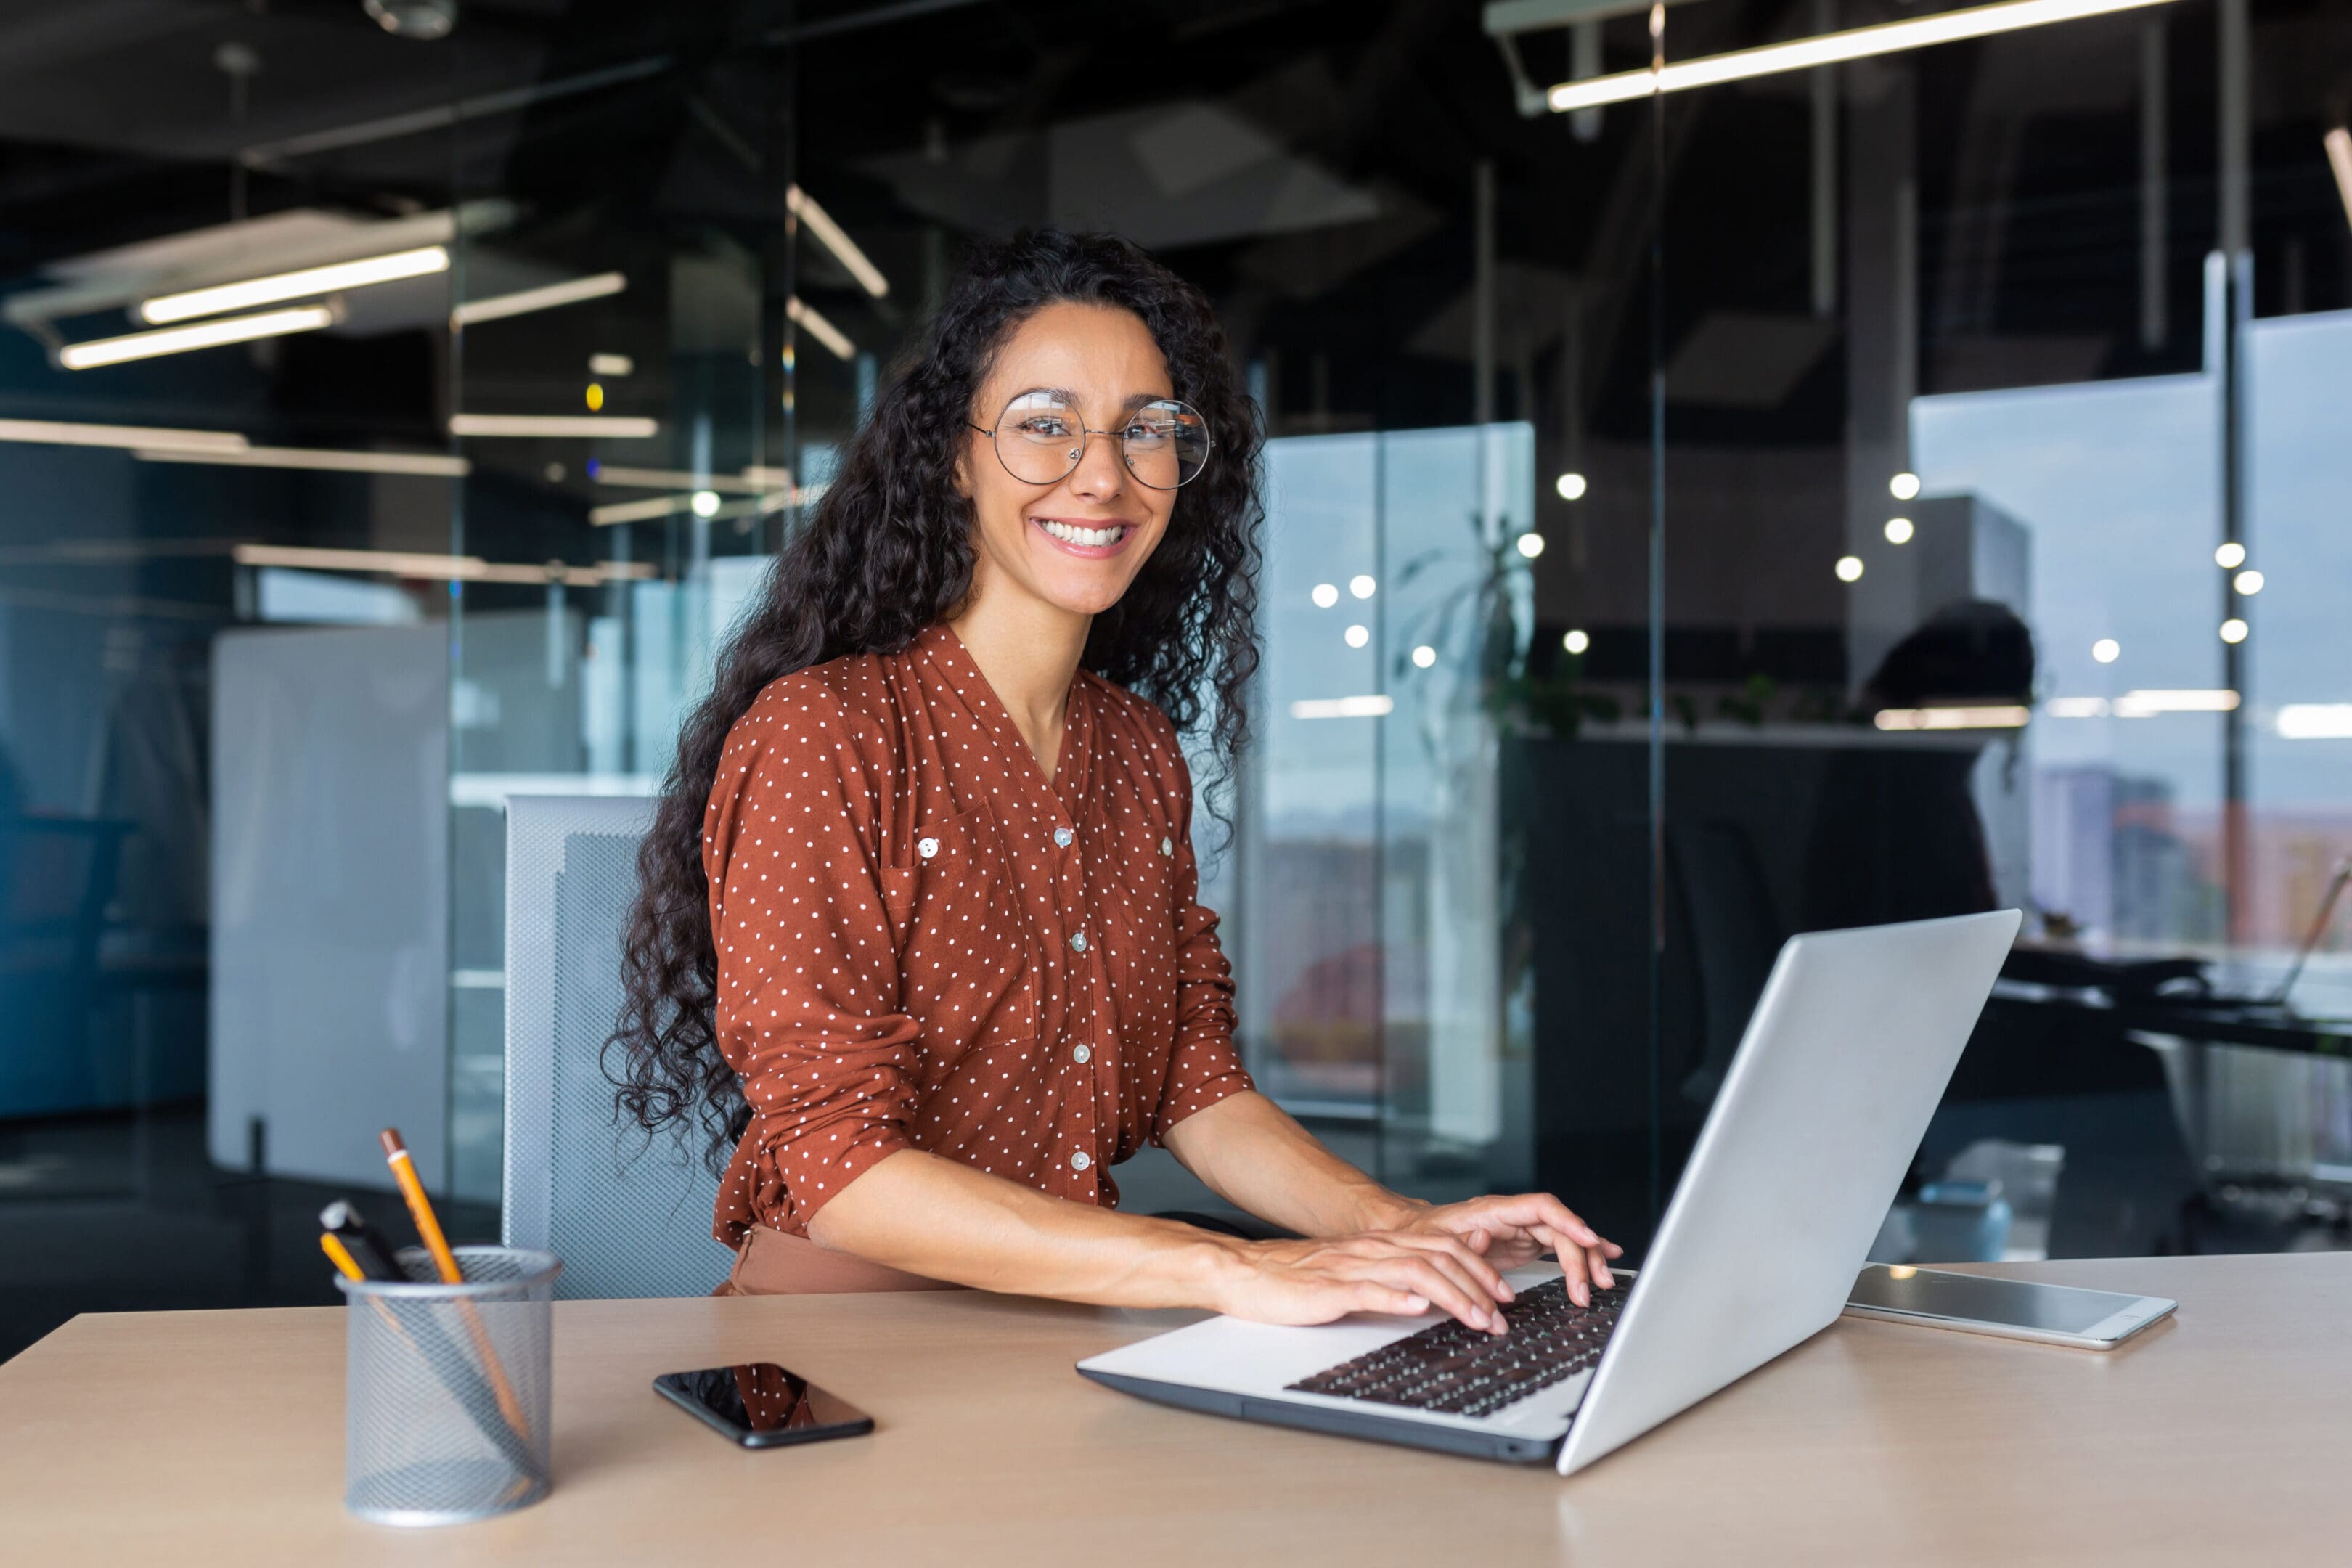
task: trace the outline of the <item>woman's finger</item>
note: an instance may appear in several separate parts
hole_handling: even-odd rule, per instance
[[[1510,1287],[1494,1265],[1460,1237],[1447,1232],[1403,1232],[1386,1238],[1415,1249],[1443,1254],[1460,1266],[1492,1300],[1506,1301],[1514,1299]]]
[[[1366,1259],[1358,1264],[1363,1277],[1412,1294],[1425,1297],[1430,1305],[1477,1330],[1491,1331],[1501,1325],[1500,1314],[1489,1305],[1482,1303],[1472,1290],[1446,1274],[1428,1256],[1398,1250],[1383,1258]]]

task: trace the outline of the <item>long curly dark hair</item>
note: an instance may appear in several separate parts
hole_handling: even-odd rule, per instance
[[[1164,356],[1175,395],[1203,415],[1214,443],[1209,468],[1181,489],[1162,541],[1118,603],[1093,618],[1083,666],[1156,703],[1188,738],[1207,741],[1202,795],[1217,816],[1248,727],[1244,694],[1259,661],[1255,628],[1262,433],[1257,408],[1239,383],[1221,326],[1204,295],[1125,239],[1046,229],[972,247],[918,347],[898,366],[805,525],[782,548],[759,599],[719,658],[714,688],[686,721],[652,828],[639,853],[640,887],[625,940],[623,1011],[605,1052],[620,1112],[647,1131],[697,1122],[708,1136],[707,1161],[717,1171],[751,1120],[736,1074],[720,1055],[714,1030],[717,966],[702,848],[707,806],[730,731],[771,681],[835,657],[902,651],[926,627],[950,616],[968,593],[973,565],[971,507],[955,490],[952,474],[978,411],[974,401],[999,346],[1038,309],[1062,300],[1122,308],[1141,320]]]

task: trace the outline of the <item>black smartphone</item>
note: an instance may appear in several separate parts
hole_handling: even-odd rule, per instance
[[[746,1448],[802,1444],[869,1433],[875,1425],[870,1415],[774,1363],[756,1363],[664,1374],[654,1379],[654,1390]]]

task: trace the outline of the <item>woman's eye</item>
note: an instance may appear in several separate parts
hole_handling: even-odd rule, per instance
[[[1167,432],[1164,426],[1153,422],[1144,421],[1135,421],[1129,426],[1125,433],[1125,438],[1129,441],[1150,441],[1165,438]]]
[[[1069,434],[1069,428],[1065,421],[1057,417],[1045,416],[1036,416],[1024,421],[1019,427],[1025,434],[1047,437],[1061,437]]]

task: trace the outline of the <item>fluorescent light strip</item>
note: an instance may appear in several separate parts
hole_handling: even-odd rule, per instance
[[[644,438],[659,435],[659,423],[652,418],[585,416],[514,416],[460,414],[450,417],[448,428],[452,436],[481,437],[577,437]]]
[[[635,468],[599,463],[592,477],[597,483],[610,487],[692,490],[709,489],[728,493],[755,494],[790,483],[789,470],[756,468],[747,468],[739,475],[698,475],[688,471]]]
[[[1385,693],[1331,699],[1294,700],[1289,706],[1290,716],[1296,719],[1307,720],[1383,717],[1393,710],[1393,699]]]
[[[605,526],[659,519],[691,510],[691,495],[667,495],[635,501],[613,503],[590,508],[588,520],[592,525]]]
[[[880,299],[888,293],[888,280],[814,199],[795,184],[788,186],[786,196],[787,208],[806,226],[812,234],[835,257],[871,297]]]
[[[366,258],[316,267],[152,298],[138,307],[141,318],[152,324],[163,324],[266,304],[444,272],[449,266],[448,251],[445,246],[434,245]]]
[[[2081,719],[2107,717],[2110,713],[2110,703],[2105,697],[2053,697],[2044,703],[2044,713],[2056,719]]]
[[[114,426],[34,420],[0,419],[0,441],[37,444],[133,449],[142,453],[172,451],[231,452],[247,448],[248,439],[239,433]]]
[[[467,458],[439,454],[308,448],[249,447],[238,450],[198,451],[141,447],[134,454],[142,461],[188,463],[287,469],[363,473],[459,479],[470,474],[471,465]]]
[[[629,355],[599,352],[589,356],[588,367],[592,374],[612,379],[625,378],[634,374],[635,363]]]
[[[2324,140],[2326,153],[2348,222],[2352,222],[2352,131],[2341,126],[2329,130]]]
[[[310,306],[156,330],[72,344],[60,350],[57,358],[63,369],[79,370],[324,328],[334,321],[334,313],[324,306]]]
[[[515,292],[464,301],[452,308],[452,323],[462,326],[547,310],[619,293],[627,288],[627,276],[615,270]]]
[[[2241,695],[2233,689],[2141,689],[2127,691],[2114,700],[2111,712],[2117,718],[2137,718],[2175,712],[2228,712],[2240,707]]]
[[[1554,112],[1565,112],[1755,77],[1811,68],[2170,2],[2167,0],[2006,0],[2000,3],[1857,28],[1794,41],[1664,65],[1657,70],[1639,69],[1557,84],[1546,95]]]
[[[233,559],[240,565],[286,567],[310,571],[359,573],[428,581],[455,581],[541,585],[559,580],[565,586],[597,586],[613,581],[648,580],[656,574],[650,563],[604,563],[587,566],[490,563],[478,557],[354,549],[330,549],[240,544],[232,551]]]
[[[1879,710],[1873,719],[1876,729],[1888,731],[1945,731],[2021,728],[2027,723],[2031,710],[2022,705],[1995,705],[1977,707],[1933,707],[1912,709],[1891,708]]]
[[[2284,704],[2278,710],[2275,720],[2276,733],[2284,739],[2300,740],[2317,739],[2352,739],[2352,703]]]
[[[692,493],[592,507],[587,516],[591,525],[604,526],[656,520],[694,510]],[[725,521],[775,512],[792,505],[811,503],[824,492],[821,485],[796,490],[786,489],[723,503],[707,514],[708,521]]]
[[[789,318],[803,328],[838,358],[846,361],[852,359],[856,352],[854,343],[824,317],[795,296],[789,296],[786,302],[786,311]]]

